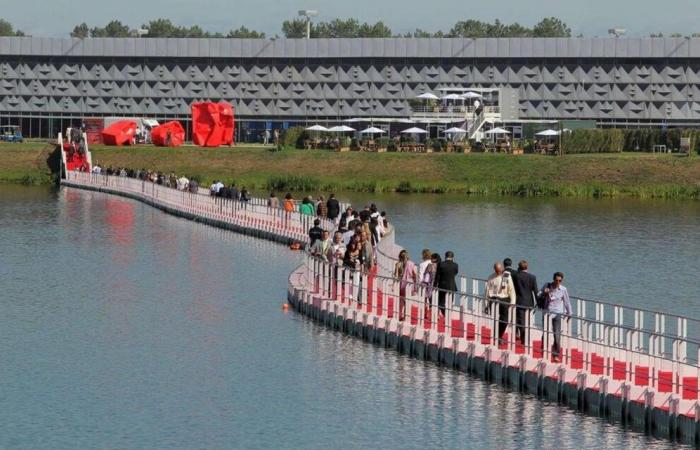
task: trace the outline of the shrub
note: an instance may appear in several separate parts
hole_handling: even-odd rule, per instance
[[[386,137],[382,137],[375,140],[376,145],[380,147],[388,148],[389,146],[393,144],[393,142],[390,138]]]
[[[572,132],[562,135],[562,146],[565,154],[580,153],[617,153],[622,152],[625,143],[625,139],[623,130],[617,129],[579,129]]]
[[[283,147],[290,147],[303,148],[303,141],[305,137],[305,131],[303,127],[291,127],[283,131],[280,141]]]

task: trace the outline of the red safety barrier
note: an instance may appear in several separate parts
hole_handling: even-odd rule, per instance
[[[476,332],[476,328],[474,323],[467,323],[466,332],[466,336],[465,336],[468,341],[472,341],[475,340]]]
[[[490,345],[491,343],[491,330],[489,327],[483,326],[481,328],[481,344],[486,345]]]
[[[416,305],[412,305],[410,309],[410,321],[411,325],[417,325],[419,317],[418,316],[418,308]]]
[[[392,296],[388,296],[387,303],[387,317],[391,319],[392,318],[394,317],[394,299]]]
[[[532,356],[535,358],[542,358],[543,356],[543,342],[540,340],[533,340],[532,343]]]
[[[445,331],[445,318],[443,315],[439,315],[438,317],[437,324],[437,329],[438,333],[444,333]]]
[[[515,353],[518,354],[524,354],[526,353],[526,349],[524,345],[519,341],[516,341],[515,344]]]
[[[613,359],[613,380],[626,380],[627,374],[627,363],[624,361],[620,361]]]
[[[640,386],[648,386],[649,382],[649,367],[645,366],[640,366],[636,365],[635,368],[635,374],[634,381],[635,385]]]
[[[576,349],[571,349],[570,354],[570,367],[573,369],[583,369],[584,357],[584,353]]]
[[[381,316],[382,315],[384,314],[383,305],[383,291],[378,289],[377,294],[376,303],[376,307],[377,315]]]
[[[657,388],[658,392],[668,393],[673,391],[673,372],[669,371],[658,371],[658,384]]]
[[[431,329],[432,327],[432,311],[429,305],[425,307],[423,326],[424,329]]]
[[[684,400],[698,400],[698,377],[682,377],[682,396]]]
[[[596,354],[597,353],[591,353],[591,375],[604,375],[605,371],[605,358]]]
[[[508,341],[509,337],[508,333],[504,333],[501,340],[499,342],[498,348],[502,350],[506,350],[508,347]]]
[[[461,321],[457,319],[453,319],[451,322],[451,331],[450,336],[454,338],[461,338],[464,334],[464,323]]]

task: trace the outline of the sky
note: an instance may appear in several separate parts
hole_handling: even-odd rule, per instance
[[[320,14],[316,20],[325,21],[338,17],[345,18],[354,17],[362,21],[374,22],[382,19],[397,34],[420,28],[431,31],[441,29],[447,31],[458,20],[473,19],[491,21],[497,18],[506,23],[517,21],[523,25],[531,26],[546,16],[556,16],[565,21],[576,35],[580,33],[586,36],[605,36],[609,28],[626,28],[629,36],[647,36],[653,32],[692,34],[700,31],[700,0],[427,0],[143,0],[2,0],[1,16],[26,33],[36,36],[67,37],[74,26],[82,22],[102,26],[114,18],[135,28],[155,18],[164,17],[179,25],[200,24],[205,30],[223,32],[242,26],[264,32],[271,36],[279,34],[282,21],[296,16],[299,9],[317,9]]]

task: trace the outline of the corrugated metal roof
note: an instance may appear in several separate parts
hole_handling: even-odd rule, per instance
[[[191,39],[159,38],[89,38],[85,39],[30,37],[0,37],[0,55],[102,57],[264,58],[493,58],[700,58],[700,38],[488,38],[478,39],[456,38],[428,38],[424,39],[404,38],[338,39],[227,39],[223,38]]]

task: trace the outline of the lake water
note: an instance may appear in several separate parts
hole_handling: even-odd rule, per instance
[[[328,330],[293,312],[283,313],[287,276],[301,258],[281,246],[179,219],[131,200],[71,189],[0,186],[0,400],[0,449],[145,448],[480,448],[666,448],[668,444],[527,396],[511,393],[460,373],[415,360]],[[378,199],[398,223],[398,240],[416,255],[426,242],[436,250],[454,249],[465,273],[487,275],[491,260],[504,256],[529,259],[537,275],[564,270],[568,286],[577,294],[700,316],[695,265],[698,252],[698,203],[538,200],[468,200],[452,197],[386,196]]]

